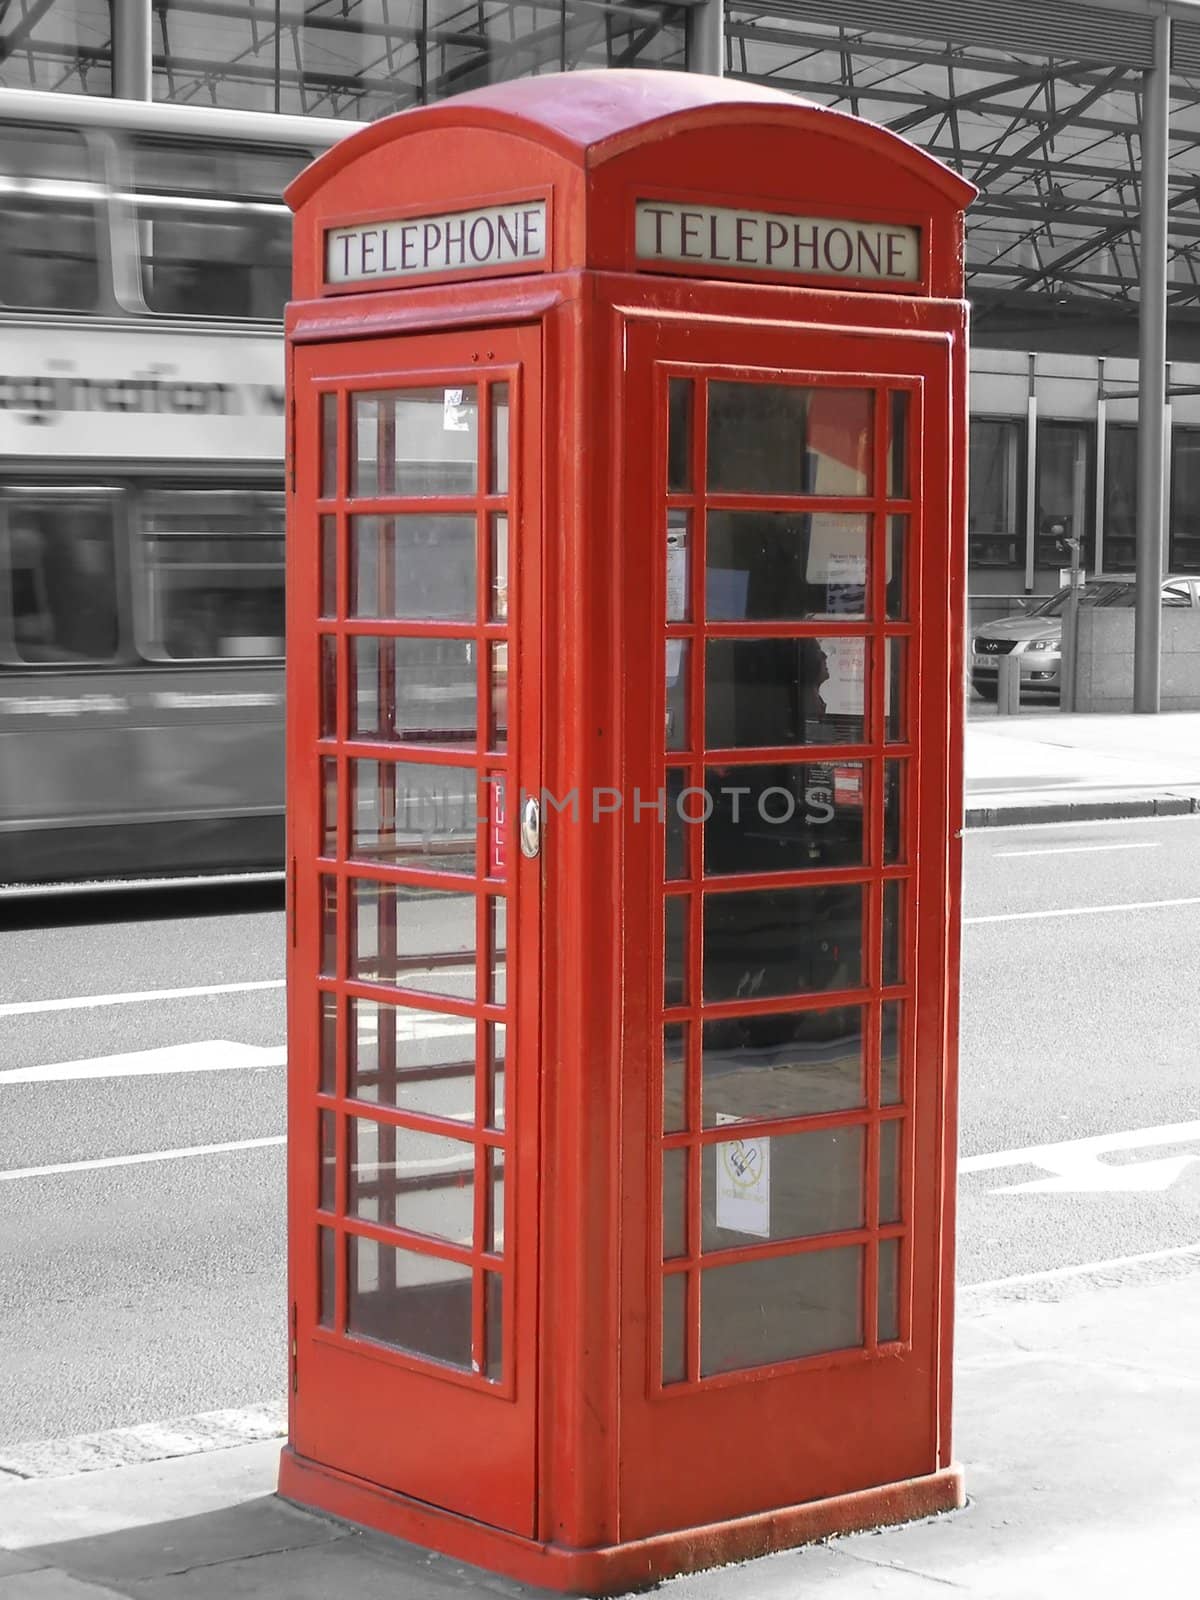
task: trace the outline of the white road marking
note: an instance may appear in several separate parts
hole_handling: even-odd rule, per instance
[[[1164,1190],[1176,1181],[1186,1167],[1200,1159],[1200,1152],[1117,1166],[1100,1161],[1100,1156],[1120,1151],[1200,1141],[1200,1121],[1192,1121],[961,1158],[959,1173],[970,1173],[1033,1165],[1051,1172],[1051,1177],[999,1188],[991,1193],[1137,1192]]]
[[[56,1082],[181,1073],[272,1068],[286,1065],[286,1047],[260,1047],[222,1040],[194,1042],[111,1056],[0,1070],[0,1085]]]
[[[960,1285],[960,1290],[975,1293],[1065,1280],[1095,1274],[1110,1273],[1149,1264],[1200,1256],[1200,1241],[1192,1244],[1105,1260],[1041,1270],[978,1283]]]
[[[275,979],[179,988],[72,997],[0,1004],[0,1017],[95,1008],[125,1004],[150,1003],[166,1000],[280,989],[285,987],[285,979]]]
[[[287,1140],[285,1135],[141,1153],[4,1171],[0,1171],[0,1181],[9,1181],[180,1159],[237,1151],[283,1146]]]
[[[1058,909],[1038,910],[964,917],[964,925],[1005,923],[1015,921],[1139,911],[1195,905],[1200,904],[1200,896],[1152,901]]]
[[[998,851],[994,853],[997,857],[1012,858],[1077,853],[1093,853],[1126,850],[1139,850],[1161,848],[1161,842],[1146,841],[1097,845],[1049,847],[1039,849]]]
[[[144,891],[162,891],[182,888],[223,887],[227,888],[285,882],[285,874],[282,870],[223,874],[198,874],[170,877],[133,878],[8,885],[0,888],[0,901],[84,895],[121,894]]]

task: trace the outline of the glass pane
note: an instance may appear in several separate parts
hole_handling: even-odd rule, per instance
[[[493,643],[488,646],[490,698],[490,727],[489,748],[496,751],[506,750],[508,745],[509,647],[507,643]]]
[[[320,398],[320,426],[321,446],[320,497],[326,499],[337,498],[338,397],[336,393],[323,393]]]
[[[794,1117],[854,1108],[865,1104],[864,1063],[864,1013],[862,1007],[842,1007],[834,1009],[762,1015],[704,1023],[702,1043],[702,1092],[704,1125],[711,1126],[722,1121]]]
[[[204,490],[167,490],[148,492],[142,500],[140,579],[143,593],[139,625],[146,654],[173,659],[216,659],[281,656],[284,648],[284,496],[245,488],[234,493]]]
[[[906,772],[906,764],[898,762],[884,762],[884,786],[883,859],[885,865],[902,864],[906,858],[904,831],[904,788]]]
[[[884,694],[885,700],[885,739],[889,742],[900,742],[908,737],[907,688],[905,681],[905,669],[907,657],[906,640],[893,638],[886,641],[884,666],[885,678]]]
[[[350,1050],[347,1091],[349,1098],[460,1122],[472,1122],[475,1114],[475,1024],[473,1019],[354,998],[349,1000]]]
[[[968,530],[969,560],[972,567],[1023,570],[1025,557],[1024,522],[1024,477],[1022,453],[1025,423],[973,417],[969,430],[969,491]]]
[[[703,1248],[708,1251],[766,1240],[776,1241],[860,1228],[865,1225],[864,1168],[865,1137],[862,1126],[817,1130],[768,1138],[742,1138],[703,1147]]]
[[[280,318],[290,290],[291,220],[280,198],[284,187],[306,162],[308,151],[263,150],[252,145],[216,145],[198,139],[142,134],[131,139],[133,188],[140,197],[135,211],[142,248],[142,289],[148,307],[159,312],[195,316]],[[170,25],[160,22],[178,46],[181,21],[177,13]],[[177,82],[164,97],[176,98]]]
[[[686,1381],[686,1318],[687,1274],[675,1273],[663,1277],[662,1328],[662,1381],[664,1385]]]
[[[879,1223],[884,1224],[899,1223],[902,1219],[901,1183],[902,1179],[901,1131],[902,1123],[898,1120],[888,1120],[880,1124],[879,1187]]]
[[[325,976],[337,976],[337,879],[332,876],[321,876],[320,881],[321,905],[321,950],[320,973]]]
[[[330,635],[322,635],[320,639],[320,676],[319,693],[320,715],[320,736],[324,738],[337,737],[337,639]]]
[[[798,744],[863,742],[864,736],[866,640],[861,638],[717,639],[706,643],[706,738],[709,748],[770,747]]]
[[[487,1249],[494,1254],[502,1254],[504,1249],[505,1215],[504,1151],[489,1150],[486,1157],[489,1180]]]
[[[319,1115],[319,1192],[318,1205],[321,1210],[332,1213],[335,1209],[336,1175],[336,1118],[332,1112],[322,1111]]]
[[[318,1093],[332,1095],[336,1093],[337,1074],[337,1001],[335,996],[321,992],[319,996],[319,1062]]]
[[[477,775],[473,769],[406,762],[379,762],[363,760],[349,762],[352,786],[350,854],[355,858],[411,865],[429,870],[468,873],[474,872],[477,817]]]
[[[667,1024],[663,1031],[663,1133],[684,1131],[688,1124],[686,1054],[687,1024]]]
[[[350,640],[354,681],[352,736],[390,742],[475,745],[477,730],[475,642],[461,639],[411,638],[378,639],[360,635]]]
[[[863,769],[861,763],[785,765],[774,764],[709,768],[705,780],[713,808],[704,829],[704,863],[706,876],[859,866],[864,862],[864,816]]]
[[[786,888],[705,895],[704,904],[704,1000],[713,1002],[857,988],[862,984],[863,888],[839,885],[816,888]]]
[[[16,659],[23,663],[63,667],[80,662],[109,660],[117,654],[119,637],[114,518],[118,503],[116,497],[88,498],[77,491],[59,495],[11,495],[0,509],[0,521],[6,511],[9,602],[12,615],[12,643]]]
[[[901,983],[905,964],[902,955],[904,940],[903,899],[903,884],[894,880],[883,883],[882,971],[881,980],[884,986]]]
[[[476,388],[436,388],[355,394],[351,398],[354,451],[351,473],[351,495],[355,497],[457,495],[473,495],[477,490],[478,425]]]
[[[355,516],[349,519],[351,562],[350,616],[357,618],[474,622],[476,613],[476,519],[472,514],[428,513],[388,517]]]
[[[321,578],[320,615],[325,618],[337,617],[337,518],[323,515],[320,519],[320,546]]]
[[[337,854],[337,821],[338,799],[337,762],[335,758],[322,758],[320,762],[321,854],[328,858],[335,858]]]
[[[97,218],[106,197],[102,185],[94,180],[87,146],[80,133],[33,123],[29,126],[9,125],[0,129],[0,169],[6,177],[3,213],[3,247],[0,251],[0,301],[11,307],[95,311],[100,295],[100,260],[97,244]],[[51,6],[3,10],[4,86],[32,88],[68,87],[104,96],[109,94],[110,32],[109,5],[100,0],[77,0],[70,8],[60,2]]]
[[[397,884],[351,880],[353,946],[350,973],[361,979],[470,1000],[475,997],[475,895],[470,892],[446,892]]]
[[[503,1380],[503,1277],[498,1273],[485,1273],[485,1366],[487,1378],[494,1383]]]
[[[687,999],[687,919],[689,899],[671,896],[665,903],[664,1004],[668,1006],[684,1004]]]
[[[665,642],[666,705],[665,710],[665,749],[670,750],[685,750],[689,745],[688,707],[689,703],[688,682],[691,644],[685,640],[669,638]]]
[[[667,513],[666,556],[666,618],[668,622],[689,620],[691,614],[690,601],[690,533],[691,513],[685,510],[669,509]]]
[[[488,953],[489,969],[488,999],[491,1004],[504,1005],[506,998],[507,901],[501,897],[489,897],[488,902],[489,949]]]
[[[890,429],[888,448],[888,496],[901,499],[909,497],[909,474],[908,451],[910,397],[909,392],[897,390],[889,395]]]
[[[709,621],[838,619],[861,620],[867,615],[869,519],[865,515],[842,513],[803,514],[778,512],[709,510],[707,525],[705,589]]]
[[[503,1130],[505,1126],[506,1024],[487,1024],[491,1078],[489,1125],[494,1129]]]
[[[491,567],[490,620],[497,622],[507,621],[509,612],[508,533],[508,516],[503,514],[493,514],[490,519]]]
[[[347,1239],[348,1261],[347,1332],[465,1370],[472,1370],[472,1268],[447,1260],[397,1249],[365,1237],[351,1236]]]
[[[319,1285],[318,1290],[318,1322],[321,1327],[333,1328],[335,1319],[335,1290],[336,1235],[332,1229],[318,1228]]]
[[[471,1247],[474,1230],[474,1145],[356,1117],[349,1120],[349,1176],[347,1204],[349,1213],[386,1226],[395,1226]]]
[[[902,1004],[897,1001],[883,1003],[881,1029],[880,1093],[880,1104],[887,1105],[901,1103],[901,1037]]]
[[[694,383],[686,379],[670,379],[668,388],[668,491],[685,491],[691,488],[691,456]]]
[[[870,491],[872,412],[873,395],[869,390],[802,387],[743,382],[709,384],[708,488],[713,491],[834,496],[865,495]]]
[[[887,519],[886,571],[886,617],[890,620],[908,621],[907,592],[907,566],[909,542],[909,517],[894,514]]]
[[[509,485],[510,429],[510,413],[509,384],[497,383],[491,386],[491,460],[489,470],[489,492],[496,494],[507,494]]]
[[[663,1251],[664,1260],[686,1255],[687,1183],[687,1163],[688,1153],[686,1149],[672,1149],[663,1151],[662,1166]]]
[[[688,877],[690,860],[688,848],[689,839],[688,802],[695,797],[689,796],[680,804],[690,775],[686,769],[670,768],[666,774],[665,797],[665,877],[667,881],[675,881]]]
[[[880,1240],[878,1247],[878,1286],[877,1337],[880,1342],[893,1341],[900,1339],[899,1291],[900,1239]]]
[[[838,1349],[860,1346],[863,1340],[862,1287],[862,1246],[852,1246],[739,1263],[703,1272],[701,1283],[701,1376],[740,1370]]]
[[[1070,563],[1070,549],[1066,542],[1073,537],[1084,541],[1083,565],[1094,565],[1087,550],[1095,472],[1093,464],[1094,433],[1092,424],[1077,422],[1040,422],[1037,430],[1035,552],[1035,568],[1055,571]]]

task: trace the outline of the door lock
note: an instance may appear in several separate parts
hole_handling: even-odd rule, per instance
[[[527,797],[522,806],[520,821],[520,844],[523,855],[530,860],[536,858],[540,852],[540,808],[538,800],[533,797]]]

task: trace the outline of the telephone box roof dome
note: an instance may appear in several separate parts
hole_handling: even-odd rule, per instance
[[[873,144],[881,156],[920,173],[958,206],[966,205],[977,191],[942,163],[895,134],[843,112],[804,100],[790,93],[729,78],[683,72],[639,69],[601,69],[548,74],[510,80],[466,92],[429,106],[411,108],[382,119],[346,138],[301,173],[285,192],[288,203],[295,211],[347,164],[368,151],[421,130],[441,126],[490,128],[530,139],[583,166],[594,167],[639,144],[665,136],[665,121],[691,129],[722,122],[769,122],[802,114],[851,142]]]

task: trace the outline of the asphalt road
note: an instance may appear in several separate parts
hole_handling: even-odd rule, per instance
[[[283,1151],[278,1144],[165,1160],[161,1152],[281,1136],[283,1129],[283,920],[278,889],[268,888],[89,898],[0,908],[0,1210],[0,1446],[257,1403],[280,1395],[284,1384]],[[1200,1158],[1200,1137],[1082,1152],[1071,1142],[1200,1119],[1196,1042],[1200,1029],[1200,819],[989,830],[968,837],[963,979],[960,1282],[970,1285],[1200,1241]],[[120,1058],[89,1079],[68,1068],[41,1082],[14,1078],[29,1070],[199,1042],[253,1047],[265,1058],[226,1070],[130,1075]],[[113,1003],[114,995],[257,982],[259,989]],[[136,1154],[158,1156],[142,1163],[29,1174],[28,1170]],[[37,1003],[82,997],[109,1003],[44,1009]],[[1028,1146],[1065,1145],[1068,1151],[1013,1158]]]

